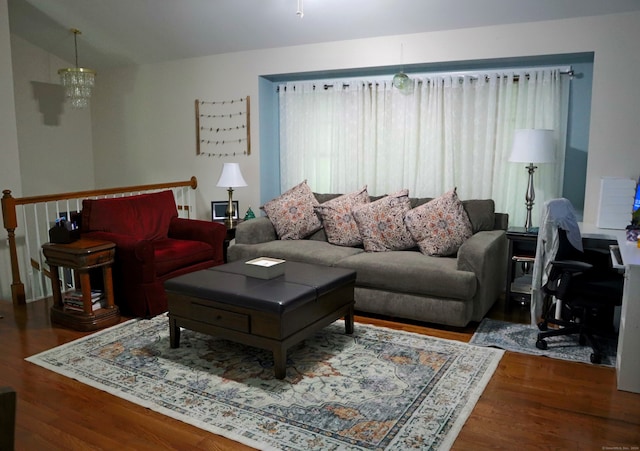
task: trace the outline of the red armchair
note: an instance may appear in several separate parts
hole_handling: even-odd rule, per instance
[[[116,253],[113,271],[114,294],[116,303],[124,314],[142,317],[154,316],[167,310],[167,299],[164,288],[164,281],[182,274],[218,265],[223,263],[223,245],[226,235],[226,227],[222,224],[206,221],[179,218],[172,191],[167,191],[119,198],[83,200],[81,223],[81,236],[110,241],[116,243]]]

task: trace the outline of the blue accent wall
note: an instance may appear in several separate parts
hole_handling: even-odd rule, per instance
[[[568,117],[568,128],[563,191],[563,196],[570,200],[578,212],[583,212],[586,180],[586,170],[590,119],[594,53],[584,53],[499,59],[406,65],[402,67],[398,66],[391,66],[316,72],[263,75],[259,79],[260,117],[260,174],[261,200],[262,204],[280,194],[279,129],[278,100],[276,88],[279,83],[290,81],[358,77],[390,76],[402,69],[406,74],[451,71],[497,70],[509,68],[544,66],[571,66],[574,72],[574,77],[571,82]]]
[[[259,134],[260,146],[260,199],[261,205],[280,194],[279,129],[278,95],[276,91],[276,84],[264,77],[259,77],[259,106],[260,128]]]
[[[571,84],[569,103],[568,126],[563,187],[563,196],[570,200],[578,212],[582,212],[584,209],[588,146],[589,142],[589,130],[592,92],[593,68],[593,59],[591,62],[571,63],[575,74]]]

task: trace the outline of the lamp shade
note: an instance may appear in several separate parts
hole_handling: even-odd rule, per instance
[[[514,131],[513,145],[509,159],[510,162],[533,163],[549,163],[555,161],[555,146],[554,131],[545,129],[519,129]]]
[[[242,187],[247,186],[247,184],[243,177],[238,163],[224,163],[221,175],[217,183],[217,187],[226,187],[230,188],[237,187]]]

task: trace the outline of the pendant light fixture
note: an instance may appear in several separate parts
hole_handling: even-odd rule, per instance
[[[401,42],[401,71],[395,74],[392,81],[392,85],[402,93],[405,94],[409,93],[411,86],[411,79],[403,71],[403,45]]]
[[[400,72],[395,74],[393,78],[393,82],[392,82],[394,87],[403,92],[406,92],[409,85],[411,81],[409,77],[404,73],[401,70]]]
[[[74,34],[75,56],[75,67],[71,68],[65,68],[58,70],[61,80],[61,82],[65,89],[65,94],[67,98],[71,100],[72,107],[79,109],[86,108],[90,99],[95,82],[96,71],[90,69],[78,67],[77,35],[82,34],[80,30],[73,28],[70,31]]]

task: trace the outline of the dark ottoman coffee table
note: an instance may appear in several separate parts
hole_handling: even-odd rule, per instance
[[[287,261],[283,275],[267,280],[244,276],[244,261],[239,261],[175,277],[165,282],[168,299],[168,313],[170,325],[170,346],[176,349],[179,345],[181,327],[273,351],[275,377],[282,380],[286,374],[286,355],[289,348],[336,320],[344,317],[346,333],[353,334],[354,288],[356,272],[352,270]]]

